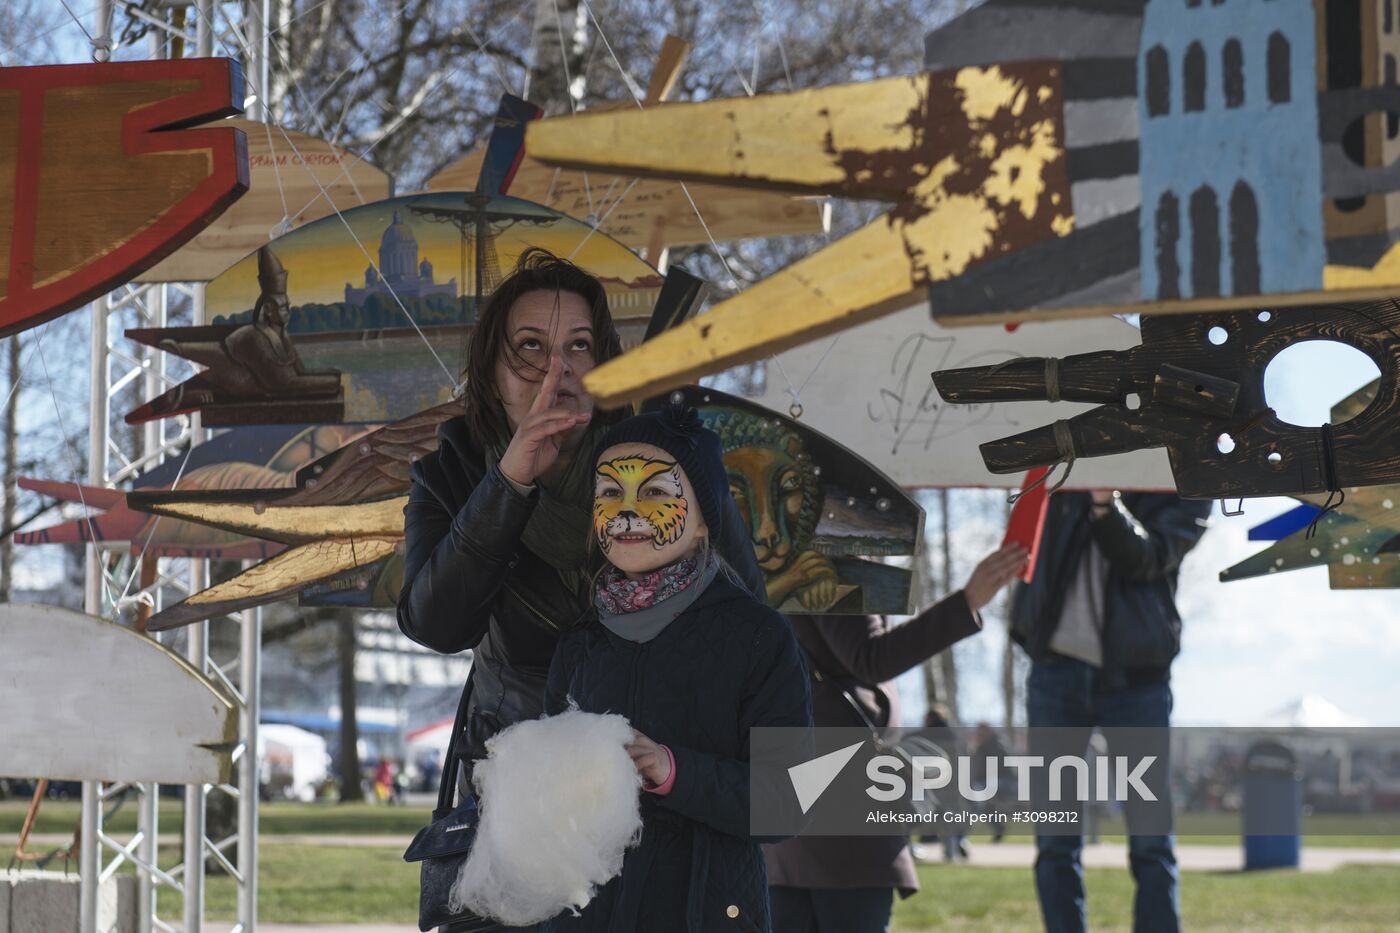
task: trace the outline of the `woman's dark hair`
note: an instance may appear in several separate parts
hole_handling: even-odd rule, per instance
[[[521,296],[532,291],[568,292],[579,295],[589,307],[596,360],[600,364],[621,354],[620,341],[612,320],[604,287],[598,279],[566,259],[556,256],[543,248],[531,247],[521,254],[514,270],[491,295],[479,312],[467,349],[464,373],[465,418],[472,435],[480,440],[509,429],[495,380],[496,365],[503,351],[510,369],[523,376],[532,369],[542,380],[544,372],[521,358],[507,338],[507,325],[510,309]],[[610,421],[627,414],[624,410],[605,417]]]

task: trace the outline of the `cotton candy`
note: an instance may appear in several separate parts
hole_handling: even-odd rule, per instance
[[[639,801],[640,778],[625,748],[634,731],[622,716],[592,714],[573,709],[553,717],[515,724],[486,742],[488,758],[475,764],[474,781],[480,797],[480,822],[473,848],[461,871],[450,900],[454,909],[464,908],[507,925],[528,925],[586,905],[599,887],[621,872],[625,851],[639,840],[642,828]]]

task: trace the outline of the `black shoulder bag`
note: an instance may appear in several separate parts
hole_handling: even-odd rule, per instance
[[[497,924],[467,911],[453,911],[448,907],[450,893],[469,854],[476,834],[479,817],[476,798],[469,795],[454,809],[452,803],[461,761],[457,753],[457,746],[464,729],[471,692],[470,675],[460,700],[442,770],[437,803],[430,825],[419,831],[404,854],[405,862],[420,862],[420,904],[419,929],[425,933],[439,927],[450,927],[451,933],[483,933],[500,929]]]

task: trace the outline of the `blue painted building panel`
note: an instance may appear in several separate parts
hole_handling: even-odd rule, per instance
[[[1219,242],[1217,279],[1220,294],[1251,293],[1253,278],[1263,291],[1300,291],[1320,288],[1325,257],[1321,157],[1318,133],[1315,18],[1311,0],[1239,0],[1188,7],[1185,0],[1153,0],[1147,4],[1139,58],[1140,172],[1142,193],[1141,246],[1143,294],[1149,298],[1170,296],[1159,279],[1156,213],[1164,195],[1174,195],[1179,206],[1176,258],[1179,297],[1192,297],[1196,239],[1190,215],[1191,194],[1206,185],[1215,193]],[[1257,258],[1257,273],[1237,272],[1232,261],[1231,195],[1240,181],[1249,187],[1257,213],[1252,241],[1242,245],[1243,255]],[[1158,45],[1167,52],[1170,102],[1166,113],[1150,117],[1147,53]],[[1269,101],[1268,56],[1270,36],[1277,32],[1288,41],[1288,102]],[[1198,42],[1205,53],[1204,108],[1187,113],[1184,75],[1187,50]],[[1244,98],[1240,107],[1226,107],[1223,49],[1234,38],[1242,48]]]

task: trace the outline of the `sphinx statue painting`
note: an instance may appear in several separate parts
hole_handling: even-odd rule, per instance
[[[264,245],[257,253],[259,293],[248,323],[128,332],[131,337],[204,366],[206,370],[128,414],[127,421],[136,423],[198,409],[206,409],[205,423],[212,426],[262,423],[288,419],[267,417],[272,411],[301,412],[301,420],[338,422],[343,416],[343,394],[338,371],[308,371],[288,330],[290,314],[287,286],[288,274],[271,248]]]

